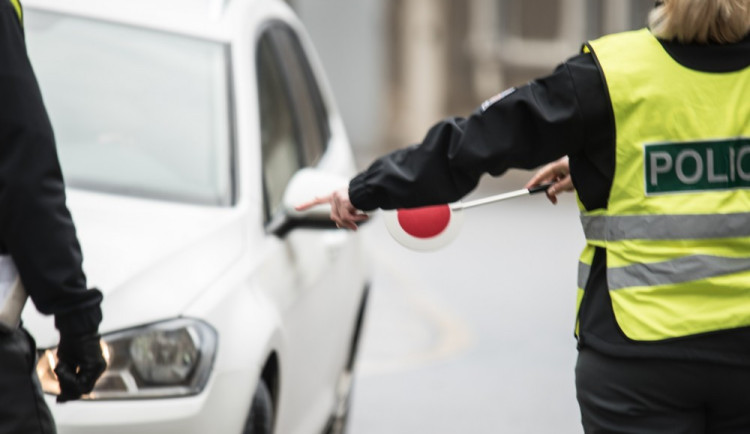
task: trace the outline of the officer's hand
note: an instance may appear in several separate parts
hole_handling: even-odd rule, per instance
[[[526,185],[525,187],[530,188],[545,183],[554,183],[546,192],[548,198],[553,204],[557,204],[557,194],[567,191],[573,191],[574,188],[570,174],[568,157],[566,156],[556,161],[548,164],[538,171]]]
[[[317,205],[328,203],[331,207],[331,212],[330,217],[336,224],[340,228],[345,228],[353,230],[357,230],[357,223],[363,222],[369,218],[368,216],[355,208],[349,200],[348,188],[342,188],[324,196],[319,197],[295,207],[296,211],[303,211]]]
[[[80,336],[69,336],[61,335],[57,353],[59,360],[55,372],[59,380],[61,393],[57,398],[57,402],[64,402],[78,399],[84,394],[91,392],[97,380],[107,367],[100,345],[100,337],[97,333]]]

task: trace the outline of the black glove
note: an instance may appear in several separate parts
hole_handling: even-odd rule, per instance
[[[69,336],[61,335],[57,353],[59,361],[55,369],[60,385],[60,394],[57,398],[58,403],[78,399],[84,394],[91,392],[97,380],[107,367],[106,362],[102,354],[100,343],[100,335],[95,334],[76,336]]]

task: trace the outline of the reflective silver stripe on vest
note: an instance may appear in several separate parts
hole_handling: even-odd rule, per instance
[[[675,284],[742,272],[750,270],[750,258],[734,258],[705,255],[694,255],[663,262],[644,264],[638,264],[622,267],[608,268],[607,274],[609,289],[614,290],[636,286],[652,286],[670,284]]]
[[[579,261],[578,270],[578,288],[585,289],[590,275],[591,267],[590,265],[584,263]]]
[[[750,213],[736,213],[734,214],[661,215],[594,216],[581,215],[581,220],[586,238],[590,240],[600,240],[615,241],[639,239],[658,240],[679,240],[744,237],[750,236]]]

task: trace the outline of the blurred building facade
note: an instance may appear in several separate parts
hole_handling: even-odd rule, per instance
[[[358,152],[368,156],[419,141],[432,123],[448,115],[466,115],[476,108],[482,101],[508,87],[522,84],[536,77],[548,74],[558,64],[579,52],[582,42],[607,33],[643,27],[649,10],[654,6],[652,0],[289,0],[308,27],[326,68],[355,148]]]

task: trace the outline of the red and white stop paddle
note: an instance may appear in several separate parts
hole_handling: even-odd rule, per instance
[[[389,232],[395,240],[407,248],[418,251],[431,251],[439,249],[454,240],[458,234],[463,220],[463,210],[479,206],[546,191],[553,183],[533,187],[529,189],[522,189],[492,196],[463,203],[462,202],[405,209],[390,210],[383,213],[385,225]]]

